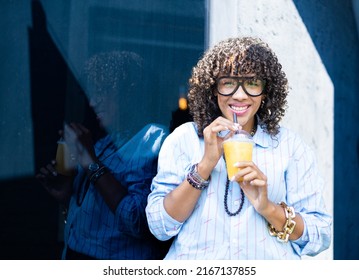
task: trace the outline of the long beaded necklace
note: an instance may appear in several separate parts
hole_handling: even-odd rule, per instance
[[[227,178],[225,189],[224,200],[224,206],[226,213],[230,216],[235,216],[239,214],[242,209],[244,204],[244,200],[245,196],[243,191],[241,187],[240,189],[241,199],[239,207],[237,211],[233,212],[230,211],[228,207],[228,197],[229,187],[230,181],[228,177]],[[256,122],[250,133],[251,136],[253,137],[256,132],[257,127]],[[224,159],[225,161],[225,158]]]

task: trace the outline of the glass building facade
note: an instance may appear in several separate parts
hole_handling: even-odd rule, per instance
[[[131,96],[121,96],[121,107],[117,117],[123,128],[128,130],[130,136],[147,123],[159,123],[171,129],[190,119],[187,108],[179,108],[179,99],[185,97],[191,69],[202,54],[206,44],[206,0],[167,1],[163,0],[134,0],[130,1],[88,0],[65,1],[35,0],[29,1],[15,0],[2,3],[0,22],[5,31],[0,44],[0,128],[0,211],[3,223],[0,233],[0,259],[55,259],[60,257],[62,237],[61,215],[57,202],[50,197],[34,177],[40,167],[54,159],[60,130],[65,122],[80,122],[93,131],[94,139],[102,134],[96,124],[96,117],[89,104],[91,90],[82,79],[83,68],[87,60],[97,54],[114,51],[129,51],[138,54],[142,59],[143,70],[138,77],[142,90]]]

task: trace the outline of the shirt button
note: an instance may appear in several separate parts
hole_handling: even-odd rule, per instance
[[[239,204],[239,201],[235,201],[234,204],[236,206],[240,205]]]

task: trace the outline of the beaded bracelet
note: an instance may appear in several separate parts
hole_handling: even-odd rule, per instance
[[[211,176],[206,180],[204,179],[198,174],[197,167],[198,164],[195,164],[191,166],[190,171],[187,175],[186,179],[191,186],[199,190],[203,190],[203,189],[207,188],[210,182]]]
[[[101,168],[91,175],[90,179],[89,179],[92,184],[94,184],[101,176],[105,174],[108,170],[105,166],[102,166]]]
[[[285,243],[288,242],[290,234],[293,232],[296,225],[296,223],[293,219],[295,218],[295,212],[293,207],[291,207],[287,206],[285,202],[280,202],[279,205],[281,205],[285,212],[286,217],[286,221],[282,231],[277,231],[269,222],[268,224],[269,230],[269,234],[274,237],[277,237],[277,241]]]

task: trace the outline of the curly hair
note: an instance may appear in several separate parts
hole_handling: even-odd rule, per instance
[[[189,80],[188,100],[190,113],[198,128],[198,135],[203,137],[203,129],[218,117],[222,115],[217,100],[215,85],[217,79],[219,75],[238,75],[255,74],[257,78],[265,80],[264,98],[257,113],[259,124],[263,130],[273,136],[277,135],[279,131],[279,123],[284,115],[287,103],[286,99],[288,92],[288,82],[275,53],[270,49],[268,45],[258,38],[246,37],[240,38],[230,38],[220,42],[212,48],[206,51],[195,67],[192,70],[192,74]]]
[[[143,61],[139,55],[133,52],[127,51],[110,51],[106,52],[98,53],[90,57],[85,63],[82,74],[83,84],[88,94],[90,95],[94,93],[99,94],[106,94],[113,91],[119,93],[125,89],[128,90],[133,83],[137,80],[141,80],[142,75]]]

